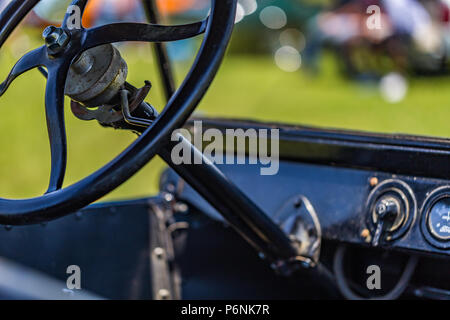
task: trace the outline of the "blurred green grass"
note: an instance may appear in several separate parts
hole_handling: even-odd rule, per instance
[[[200,115],[242,118],[379,132],[393,132],[446,137],[450,136],[449,118],[450,114],[450,81],[449,77],[412,79],[407,97],[401,103],[391,104],[384,101],[376,88],[365,87],[344,79],[339,75],[335,61],[329,57],[325,58],[322,68],[323,72],[319,77],[312,78],[300,72],[286,73],[277,68],[270,56],[250,56],[228,55],[212,86],[197,111]],[[0,100],[0,196],[10,198],[21,198],[39,195],[45,191],[50,171],[50,158],[45,119],[44,100],[45,79],[35,69],[16,80],[9,90]],[[96,122],[83,122],[73,117],[66,103],[66,113],[69,159],[65,185],[71,184],[100,168],[130,144],[136,137],[131,133],[102,128]],[[161,89],[148,46],[121,49],[129,65],[130,73],[128,80],[137,86],[147,79],[152,80],[154,86],[148,100],[160,110],[163,105]],[[151,195],[157,192],[159,175],[164,166],[161,160],[155,159],[130,180],[108,195],[104,199],[119,199]],[[5,49],[0,56],[0,77],[4,79],[18,57],[17,48],[12,50]],[[189,66],[177,66],[177,79],[182,80]]]

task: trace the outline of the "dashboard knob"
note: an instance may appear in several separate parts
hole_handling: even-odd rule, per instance
[[[386,245],[393,242],[404,236],[410,229],[416,218],[417,212],[417,201],[414,193],[410,186],[402,180],[396,179],[389,179],[381,182],[374,186],[369,195],[366,204],[366,213],[367,211],[366,222],[367,228],[370,232],[371,237],[367,237],[367,241],[370,241],[372,245],[377,246],[383,241]]]
[[[372,246],[378,246],[386,230],[387,231],[395,231],[403,222],[405,218],[405,215],[401,205],[401,201],[396,196],[390,195],[386,195],[378,199],[374,207],[374,211],[372,215],[374,223],[376,227],[372,239]]]

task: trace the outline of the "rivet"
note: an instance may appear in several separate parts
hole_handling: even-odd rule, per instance
[[[370,185],[370,186],[375,187],[379,182],[378,178],[376,177],[371,177],[369,181]]]
[[[188,211],[188,205],[185,203],[181,202],[177,202],[174,207],[174,210],[177,212],[183,213],[187,213]]]
[[[370,236],[370,232],[367,228],[363,230],[362,229],[361,236],[361,237],[366,238],[369,236]]]
[[[368,243],[370,242],[372,237],[371,236],[370,231],[367,229],[363,229],[361,233],[361,237],[364,238],[365,242]]]
[[[163,248],[158,247],[156,248],[155,248],[153,252],[158,259],[162,259],[164,256],[164,254],[165,252]]]
[[[160,289],[158,292],[158,298],[161,300],[168,300],[170,297],[170,292],[168,290],[164,289]]]
[[[176,189],[174,184],[170,183],[169,183],[166,188],[167,188],[167,191],[172,192],[170,193],[175,192]]]
[[[165,193],[164,196],[165,201],[168,202],[172,202],[174,200],[174,196],[170,193]]]

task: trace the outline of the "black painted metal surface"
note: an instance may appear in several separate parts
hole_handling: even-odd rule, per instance
[[[177,221],[185,221],[189,224],[189,228],[173,233],[175,246],[176,262],[182,276],[182,299],[248,299],[252,300],[265,299],[337,299],[339,295],[333,282],[315,269],[301,269],[290,277],[284,277],[276,274],[267,264],[262,262],[257,253],[233,230],[216,221],[212,220],[191,206],[188,214],[178,214]]]
[[[218,120],[204,120],[203,131],[213,127],[223,131],[229,128],[280,128],[280,156],[282,160],[279,172],[273,176],[261,176],[258,165],[218,165],[219,169],[270,216],[274,217],[283,204],[293,196],[300,194],[306,195],[315,208],[321,222],[324,239],[335,240],[369,246],[370,241],[361,235],[365,228],[369,229],[367,201],[374,186],[370,185],[370,179],[376,177],[380,186],[384,181],[395,179],[407,184],[412,190],[415,203],[415,215],[407,232],[398,239],[385,243],[385,247],[391,249],[420,251],[424,253],[434,253],[449,257],[450,251],[431,244],[426,239],[420,225],[426,217],[422,207],[430,193],[441,187],[450,185],[448,170],[450,155],[449,140],[440,139],[400,136],[378,135],[350,132],[326,130],[240,121]],[[195,192],[190,187],[176,189],[181,190],[180,197],[201,208],[201,210],[220,220],[221,216]],[[174,175],[163,178],[164,184],[171,183],[179,184]],[[397,165],[393,169],[391,161]],[[409,173],[400,175],[398,171]],[[433,177],[439,175],[440,179]]]
[[[272,123],[265,123],[248,120],[228,119],[200,119],[204,130],[215,128],[223,132],[227,129],[269,129],[278,128],[280,132],[280,158],[286,160],[337,166],[350,167],[416,176],[430,177],[450,180],[450,139],[404,135],[400,134],[379,134],[373,133],[319,128]]]
[[[79,266],[81,271],[81,288],[92,292],[109,299],[152,299],[152,286],[150,274],[149,246],[150,244],[149,199],[141,199],[133,201],[99,204],[93,205],[79,212],[43,225],[25,226],[9,228],[0,227],[0,256],[7,258],[15,262],[46,274],[62,281],[61,291],[66,290],[65,284],[70,274],[66,273],[68,266],[75,265]]]
[[[154,299],[152,277],[161,276],[150,264],[151,248],[156,246],[152,225],[153,207],[165,208],[162,197],[136,200],[106,203],[92,205],[76,213],[48,223],[44,226],[39,225],[14,227],[7,230],[0,227],[0,256],[1,256],[60,280],[62,285],[59,290],[66,290],[65,283],[69,276],[66,272],[68,265],[78,265],[81,270],[81,288],[100,295],[108,299]],[[171,237],[174,243],[175,260],[173,265],[181,277],[181,299],[300,299],[339,298],[334,285],[312,270],[307,270],[290,278],[278,276],[237,233],[191,208],[185,213],[175,213],[171,223],[183,225],[179,228],[171,228]],[[0,299],[17,298],[10,292],[0,292]]]
[[[322,234],[324,239],[369,246],[371,244],[362,235],[362,231],[369,227],[367,220],[369,213],[366,207],[367,199],[372,188],[369,183],[369,179],[375,176],[381,181],[395,178],[408,183],[414,191],[417,200],[419,212],[409,230],[399,239],[382,244],[384,248],[391,249],[420,251],[424,253],[434,253],[450,257],[450,251],[438,248],[429,244],[421,231],[420,223],[424,217],[420,209],[428,193],[442,185],[448,185],[449,181],[391,175],[385,173],[317,165],[288,162],[281,162],[279,174],[275,176],[259,176],[259,166],[247,165],[218,165],[219,169],[234,183],[248,195],[250,199],[259,204],[269,216],[274,217],[282,206],[294,196],[301,194],[307,197],[315,208],[322,228]],[[169,176],[163,181],[175,183],[179,191],[178,198],[189,203],[193,204],[212,217],[218,220],[222,220],[221,215],[193,190],[188,184],[180,183],[176,175]]]
[[[82,215],[73,214],[41,226],[13,227],[10,231],[0,228],[0,255],[60,279],[63,285],[69,276],[66,272],[68,265],[77,264],[81,267],[81,286],[106,298],[125,299],[143,299],[152,298],[150,273],[154,271],[149,264],[151,237],[151,223],[149,218],[151,207],[162,205],[162,198],[150,198],[130,201],[96,204],[82,210]],[[175,248],[175,265],[181,276],[182,299],[312,299],[339,298],[332,281],[311,270],[301,270],[290,278],[277,276],[266,263],[262,263],[256,252],[237,234],[222,223],[209,218],[193,206],[189,206],[187,211],[180,212],[174,211],[173,223],[181,226],[172,230],[171,234]],[[404,255],[377,250],[349,247],[352,264],[351,272],[363,285],[366,281],[366,265],[376,264],[383,267],[383,283],[387,286],[398,279],[398,266],[404,263]],[[448,276],[445,261],[423,257],[407,293],[421,297],[436,298],[443,297],[429,292],[443,292],[448,286]],[[325,241],[320,260],[328,265],[334,250],[334,242]],[[0,298],[11,298],[10,293],[0,292]]]
[[[292,242],[276,223],[274,223],[264,211],[259,203],[252,201],[213,164],[206,158],[188,141],[180,135],[180,143],[185,144],[185,148],[192,150],[193,159],[202,159],[202,164],[194,164],[194,160],[189,164],[173,164],[171,157],[171,152],[175,142],[167,148],[163,148],[160,152],[161,157],[214,207],[218,210],[228,223],[245,239],[257,250],[261,253],[271,262],[279,263],[294,262],[289,260],[297,258],[298,253]]]

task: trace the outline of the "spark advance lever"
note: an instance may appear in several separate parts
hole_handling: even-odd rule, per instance
[[[374,246],[378,246],[383,239],[386,230],[390,230],[395,223],[398,219],[402,219],[402,212],[401,205],[399,201],[395,196],[388,195],[379,199],[375,205],[373,218],[376,227],[373,235],[371,244]]]

